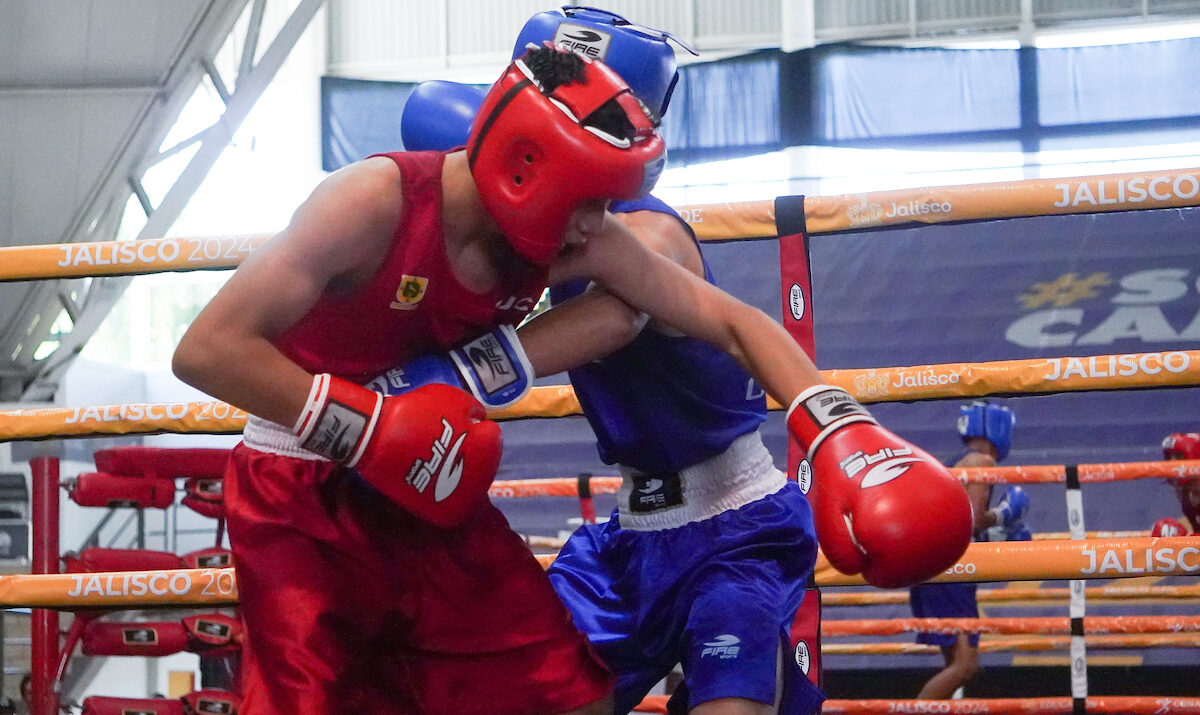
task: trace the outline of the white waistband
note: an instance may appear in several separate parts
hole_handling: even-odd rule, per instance
[[[323,457],[301,447],[300,438],[290,430],[273,422],[250,415],[243,430],[243,442],[246,446],[258,451],[296,458],[317,461],[328,461]]]
[[[635,512],[630,509],[630,498],[633,494],[635,476],[644,476],[639,471],[620,465],[623,479],[617,494],[620,524],[622,528],[634,530],[658,530],[679,527],[691,522],[704,520],[763,498],[780,490],[787,482],[786,476],[776,468],[757,431],[735,439],[725,452],[679,472],[682,503],[648,512]]]

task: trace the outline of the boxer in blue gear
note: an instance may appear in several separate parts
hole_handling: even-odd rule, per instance
[[[670,713],[799,715],[818,712],[825,697],[796,663],[788,630],[810,583],[817,551],[812,516],[806,496],[776,468],[757,431],[766,414],[765,396],[733,358],[705,343],[652,323],[600,289],[576,283],[551,287],[552,307],[517,330],[522,342],[553,338],[572,349],[559,351],[586,416],[595,431],[602,461],[617,465],[623,477],[617,507],[608,523],[582,526],[571,537],[548,572],[556,590],[618,681],[614,713],[627,713],[679,663],[685,679],[670,700]],[[566,8],[561,12],[535,14],[522,31],[516,49],[551,40],[599,58],[622,75],[645,105],[664,112],[677,77],[668,34],[633,25],[614,14],[590,8]],[[631,202],[615,202],[609,210],[657,252],[714,281],[691,229],[662,201],[649,197]],[[405,138],[406,148],[445,150],[466,140],[469,119],[453,137],[443,122],[428,138]],[[404,110],[438,117],[436,93],[415,93]],[[464,94],[456,89],[447,101],[461,104]]]
[[[1003,460],[1009,452],[1015,415],[1007,408],[980,400],[960,407],[957,430],[964,443],[964,452],[949,466],[960,467],[991,467]],[[1022,518],[1029,505],[1028,495],[1017,485],[1008,485],[1001,502],[989,510],[992,488],[989,484],[970,483],[965,486],[972,503],[975,522],[976,541],[1027,540],[1032,537]],[[978,634],[943,634],[921,633],[916,637],[919,643],[940,646],[946,666],[923,686],[917,697],[923,699],[948,699],[975,676],[978,669]],[[918,585],[910,589],[910,605],[914,616],[920,618],[978,618],[975,583],[937,583]]]

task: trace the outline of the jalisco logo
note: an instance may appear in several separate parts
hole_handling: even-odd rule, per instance
[[[887,713],[944,713],[955,712],[962,713],[973,712],[968,709],[964,709],[962,705],[952,705],[950,701],[940,702],[936,700],[922,701],[917,700],[912,702],[890,702],[887,706]],[[981,712],[988,712],[985,705]]]
[[[880,397],[889,394],[888,387],[891,378],[889,372],[877,373],[875,369],[869,369],[863,374],[857,375],[853,380],[856,396],[860,399],[867,399]]]
[[[950,214],[952,210],[952,204],[948,202],[912,200],[904,203],[892,202],[884,214],[884,218],[902,218],[934,214]]]
[[[1170,471],[1178,478],[1200,476],[1200,468],[1196,468],[1184,465],[1173,466]]]
[[[859,203],[849,206],[846,212],[846,216],[851,226],[867,226],[877,224],[881,222],[883,215],[882,207],[876,203],[867,204],[867,195],[859,195]]]
[[[1083,574],[1131,574],[1154,573],[1170,574],[1179,573],[1194,573],[1200,570],[1200,548],[1189,546],[1184,548],[1164,547],[1137,549],[1102,549],[1084,548],[1081,553],[1088,559],[1088,566],[1079,571]]]
[[[902,202],[889,202],[886,209],[880,203],[868,202],[871,194],[859,194],[857,203],[849,206],[846,211],[846,216],[851,226],[868,226],[883,223],[885,219],[907,219],[939,215],[947,217],[953,212],[953,204],[947,201],[924,199],[913,199]]]
[[[930,367],[912,371],[905,369],[897,370],[891,386],[897,388],[934,387],[960,383],[961,378],[957,372]]]
[[[189,263],[206,263],[218,261],[237,262],[249,255],[255,247],[255,242],[249,237],[175,239],[66,244],[59,247],[64,253],[62,259],[55,264],[62,268],[84,266],[129,265],[140,264],[147,265],[182,262]]]
[[[1110,377],[1128,377],[1136,375],[1156,375],[1165,372],[1177,374],[1186,372],[1190,367],[1190,355],[1185,352],[1155,353],[1136,355],[1127,354],[1103,356],[1060,358],[1047,360],[1048,373],[1042,376],[1043,380],[1055,381],[1073,378],[1088,379],[1098,379]]]
[[[186,403],[166,403],[162,404],[138,404],[82,407],[71,408],[71,414],[64,419],[64,423],[71,424],[93,422],[133,422],[184,419],[191,414],[193,405]],[[245,419],[248,413],[224,403],[204,403],[197,405],[198,410],[195,416],[196,421],[238,419]]]
[[[968,562],[959,562],[947,569],[944,573],[954,575],[962,575],[960,574],[971,575],[977,573],[978,569],[975,563]]]
[[[1116,278],[1105,272],[1094,272],[1086,276],[1071,272],[1048,281],[1034,283],[1016,299],[1031,312],[1012,322],[1005,331],[1006,340],[1019,346],[1038,350],[1056,347],[1112,345],[1119,340],[1137,340],[1148,343],[1200,341],[1200,310],[1192,311],[1200,291],[1200,272],[1188,268],[1168,267],[1135,271]],[[1177,314],[1181,306],[1191,315],[1181,322]],[[1103,292],[1111,293],[1111,297],[1104,299]],[[1169,321],[1167,313],[1175,313]]]
[[[1190,174],[1176,175],[1157,175],[1148,177],[1112,178],[1055,184],[1053,188],[1061,194],[1052,205],[1057,208],[1071,208],[1152,202],[1166,202],[1179,199],[1185,200],[1195,198],[1200,192],[1200,179]]]
[[[69,574],[72,584],[65,595],[72,598],[84,598],[93,596],[114,597],[179,596],[194,595],[231,597],[236,591],[232,573],[228,571],[203,570],[198,572],[174,572],[168,571],[95,574]]]
[[[1185,708],[1191,709],[1200,708],[1200,699],[1178,698],[1156,698],[1154,702],[1157,706],[1154,715],[1167,715],[1179,709],[1181,710]]]

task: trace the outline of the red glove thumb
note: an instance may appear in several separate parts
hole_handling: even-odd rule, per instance
[[[812,479],[808,497],[813,508],[814,526],[820,537],[820,549],[832,567],[843,573],[850,574],[862,573],[864,566],[863,552],[856,545],[846,514],[847,510],[842,501],[843,491],[828,488],[829,494],[823,493],[822,486],[829,481],[817,478]],[[806,460],[801,468],[812,468]]]
[[[1151,533],[1152,537],[1172,537],[1185,535],[1187,531],[1183,525],[1178,521],[1172,518],[1162,518],[1154,523]]]

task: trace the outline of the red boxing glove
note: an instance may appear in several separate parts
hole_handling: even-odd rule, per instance
[[[407,512],[428,523],[445,528],[458,526],[484,501],[499,465],[502,450],[501,433],[497,423],[487,420],[484,407],[464,390],[441,384],[430,384],[401,395],[387,397],[326,373],[315,376],[308,403],[294,430],[304,448],[357,469],[367,481]]]
[[[216,713],[223,715],[237,715],[241,705],[241,696],[214,688],[191,692],[179,699],[182,704],[184,715],[206,715]]]
[[[1155,522],[1151,531],[1152,537],[1173,537],[1186,535],[1187,531],[1183,524],[1172,518],[1162,518]]]
[[[80,715],[127,715],[134,712],[140,715],[185,715],[183,702],[179,700],[159,699],[137,699],[97,696],[90,696],[83,701]]]
[[[950,568],[964,554],[972,536],[972,509],[963,485],[930,455],[879,426],[869,413],[842,388],[819,384],[803,391],[793,402],[786,417],[789,431],[807,451],[815,477],[808,496],[813,508],[819,545],[833,567],[846,574],[862,573],[869,583],[880,588],[904,587],[925,581]]]
[[[190,477],[186,481],[184,485],[185,496],[181,500],[181,504],[204,516],[212,518],[224,518],[223,487],[223,479]]]
[[[224,655],[239,651],[241,645],[242,626],[239,619],[219,613],[210,613],[184,617],[181,622],[188,635],[188,651],[209,656]]]

